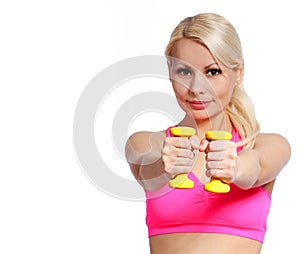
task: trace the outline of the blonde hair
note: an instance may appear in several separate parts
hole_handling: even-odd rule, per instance
[[[208,48],[208,49],[216,60],[220,62],[226,67],[235,71],[239,69],[243,66],[244,62],[240,40],[236,31],[232,25],[226,19],[219,15],[211,13],[204,13],[191,17],[189,17],[180,22],[173,32],[165,51],[166,56],[172,56],[174,44],[179,40],[183,38],[188,38],[197,41]],[[232,96],[231,100],[226,109],[233,126],[237,129],[243,140],[244,149],[251,149],[253,145],[260,128],[255,116],[254,108],[252,103],[245,91],[241,80],[235,87]]]

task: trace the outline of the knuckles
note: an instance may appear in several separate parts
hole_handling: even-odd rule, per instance
[[[222,179],[228,182],[232,182],[235,177],[236,173],[236,167],[237,153],[236,146],[235,142],[229,141],[211,141],[206,150],[206,175],[209,177],[213,177]]]
[[[236,164],[237,156],[236,143],[232,141],[222,140],[210,141],[205,148],[201,150],[201,144],[198,138],[190,139],[178,137],[166,137],[162,149],[162,159],[164,166],[164,170],[168,173],[172,175],[182,173],[186,173],[192,170],[194,163],[194,159],[195,155],[192,150],[196,149],[202,151],[206,154],[206,175],[209,177],[214,177],[223,179],[228,182],[232,182],[235,176],[236,172]]]
[[[167,137],[165,140],[161,151],[162,161],[164,165],[164,171],[171,175],[175,175],[181,173],[186,173],[192,170],[192,167],[194,163],[194,159],[195,155],[191,149],[192,149],[191,145],[188,139],[184,138],[176,137]]]

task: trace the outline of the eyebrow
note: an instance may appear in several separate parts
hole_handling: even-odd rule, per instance
[[[196,68],[189,64],[188,63],[179,61],[177,64],[182,65],[183,68],[189,68],[187,69],[193,68],[191,69],[196,69]],[[221,69],[221,68],[217,62],[214,62],[204,67],[204,70],[208,70],[211,66],[216,65],[217,67]]]
[[[214,62],[215,63],[212,63],[205,67],[204,69],[208,69],[209,68],[213,65],[217,65],[220,69],[220,65],[219,67],[218,63]]]

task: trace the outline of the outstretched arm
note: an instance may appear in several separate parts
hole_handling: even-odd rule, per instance
[[[193,139],[189,139],[178,137],[166,137],[163,132],[139,132],[132,135],[129,139],[126,145],[126,157],[132,172],[136,179],[144,188],[144,189],[152,191],[160,188],[164,185],[172,178],[178,174],[191,172],[194,162],[194,154],[192,150],[194,149],[194,142],[198,147],[199,141],[195,135]],[[192,142],[190,142],[194,139],[198,140]]]
[[[276,134],[259,134],[257,138],[254,146],[252,150],[241,152],[238,157],[237,164],[238,168],[235,183],[239,186],[243,188],[247,188],[265,185],[275,180],[277,176],[289,160],[291,152],[290,146],[288,142],[285,138],[280,135]]]
[[[237,154],[236,149],[236,144],[232,141],[212,141],[210,142],[205,139],[201,141],[199,150],[206,153],[206,173],[208,177],[213,177],[221,179],[226,182],[234,184],[243,189],[247,189],[272,183],[288,161],[290,157],[291,150],[289,144],[285,138],[276,134],[259,134],[252,149],[245,150]]]

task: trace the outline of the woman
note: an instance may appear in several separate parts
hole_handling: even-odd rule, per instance
[[[285,138],[277,134],[267,134],[259,133],[259,125],[256,120],[253,107],[242,86],[244,65],[240,41],[235,30],[227,20],[217,14],[200,14],[184,19],[174,30],[166,50],[171,80],[178,103],[187,114],[177,126],[192,126],[197,130],[197,134],[189,138],[177,137],[169,137],[166,131],[156,132],[139,132],[132,135],[127,142],[126,156],[135,177],[146,191],[147,201],[147,223],[149,232],[151,254],[203,253],[208,254],[216,253],[229,254],[255,254],[260,253],[266,229],[266,221],[270,206],[270,198],[276,177],[290,158],[290,146]],[[228,194],[218,194],[207,192],[202,188],[212,177],[218,178],[230,185],[231,189]],[[171,179],[184,172],[195,184],[191,189],[171,188],[168,183]],[[212,141],[205,139],[205,132],[213,129],[230,131],[233,136],[232,140],[216,140]]]

